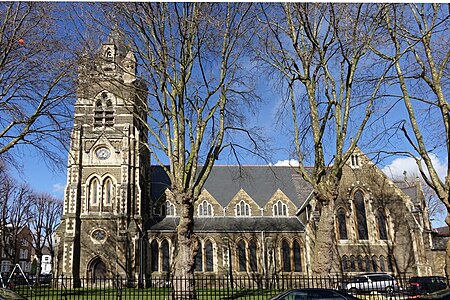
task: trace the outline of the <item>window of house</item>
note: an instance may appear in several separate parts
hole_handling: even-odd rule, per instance
[[[287,216],[287,205],[280,200],[278,200],[273,206],[273,215],[276,216]]]
[[[390,255],[388,255],[388,260],[387,264],[388,270],[389,272],[393,272],[393,257]]]
[[[10,262],[6,260],[2,260],[4,261],[1,261],[1,271],[2,273],[6,273],[10,271]]]
[[[388,239],[387,235],[386,220],[383,210],[380,208],[377,213],[377,218],[379,233],[380,240],[386,240]]]
[[[156,272],[158,271],[159,255],[159,249],[158,244],[156,240],[153,240],[150,245],[151,251],[151,259],[150,264],[151,270],[152,272]]]
[[[245,201],[241,200],[236,206],[236,216],[250,216],[250,207]]]
[[[28,257],[28,250],[26,249],[20,249],[19,252],[19,259],[27,259]]]
[[[237,246],[238,258],[238,267],[240,272],[246,272],[247,270],[247,266],[246,268],[247,263],[246,248],[245,243],[242,239],[238,244]]]
[[[339,208],[337,212],[337,216],[339,235],[339,239],[343,240],[347,240],[348,239],[347,230],[346,213],[344,209],[343,208]]]
[[[164,272],[168,272],[169,270],[170,263],[169,250],[169,244],[167,240],[164,240],[161,244],[162,265],[162,271]]]
[[[204,200],[203,202],[198,205],[198,215],[201,216],[211,216],[213,215],[213,211],[212,206],[208,201]]]
[[[358,236],[360,240],[367,240],[368,238],[368,231],[367,226],[366,213],[364,201],[362,192],[361,191],[357,191],[354,196],[354,203],[356,211],[356,213]]]

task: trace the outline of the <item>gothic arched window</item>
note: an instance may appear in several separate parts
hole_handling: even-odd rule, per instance
[[[357,262],[358,270],[359,272],[363,272],[364,271],[363,268],[363,260],[361,255],[360,254],[357,258]]]
[[[290,252],[290,248],[289,243],[285,240],[283,240],[282,243],[282,253],[283,271],[286,272],[291,272],[291,265]]]
[[[253,272],[257,272],[257,247],[255,241],[253,241],[253,240],[249,242],[249,253],[250,271]]]
[[[198,215],[201,216],[211,216],[213,215],[212,210],[212,206],[208,201],[204,200],[203,202],[198,205]]]
[[[373,272],[377,272],[378,270],[378,262],[377,262],[378,260],[376,256],[374,254],[372,257],[372,268]]]
[[[350,257],[350,271],[352,272],[356,271],[355,262],[355,258],[352,254]]]
[[[276,216],[287,216],[287,205],[280,200],[278,201],[273,206],[273,215]]]
[[[164,272],[168,272],[169,270],[170,263],[169,250],[169,244],[167,240],[164,240],[161,245],[162,264],[162,271]]]
[[[342,258],[342,266],[343,272],[347,272],[349,271],[348,266],[348,258],[345,254]]]
[[[359,239],[363,240],[367,240],[368,238],[368,231],[367,226],[366,213],[363,195],[361,191],[357,191],[354,196],[354,201],[356,212],[356,216],[358,235]]]
[[[90,189],[90,197],[89,197],[91,204],[96,205],[98,205],[99,186],[99,182],[97,178],[95,178],[91,180],[89,191]]]
[[[380,208],[377,213],[377,219],[379,232],[379,236],[380,240],[387,240],[388,238],[387,234],[386,219],[383,210]]]
[[[195,271],[200,272],[204,271],[203,270],[203,264],[202,259],[203,261],[202,247],[203,246],[199,245],[197,253],[195,259]]]
[[[102,92],[100,96],[100,99],[96,100],[95,104],[94,113],[94,125],[95,127],[104,126],[109,126],[109,127],[114,125],[114,110],[112,101],[109,96],[107,92]]]
[[[211,242],[210,241],[206,241],[205,246],[205,271],[208,272],[212,272],[214,271],[213,256],[213,246]]]
[[[153,240],[150,245],[151,253],[151,263],[150,261],[151,270],[152,272],[156,272],[158,271],[159,257],[159,249],[158,244],[156,240]]]
[[[369,256],[366,255],[364,259],[365,261],[365,270],[366,272],[370,272],[371,266],[371,264]]]
[[[380,266],[380,270],[381,272],[385,272],[386,271],[385,260],[384,256],[380,256],[379,261]]]
[[[165,215],[168,216],[175,216],[175,212],[176,213],[174,204],[168,200],[165,203]]]
[[[248,205],[245,201],[241,200],[236,206],[236,216],[250,216],[250,210],[249,203]]]
[[[103,186],[104,199],[104,203],[109,206],[112,202],[113,192],[113,184],[111,179],[109,178],[107,178],[104,183]]]
[[[339,208],[337,211],[337,216],[339,235],[339,239],[343,240],[347,240],[348,239],[347,230],[346,213],[344,209],[343,208]]]
[[[245,243],[242,239],[241,242],[240,240],[237,247],[238,257],[238,263],[239,271],[242,272],[246,272],[247,270],[247,266],[246,268],[247,263],[246,248]]]
[[[296,240],[295,239],[293,244],[294,266],[294,271],[296,272],[300,272],[302,271],[301,256],[301,251],[299,242]]]

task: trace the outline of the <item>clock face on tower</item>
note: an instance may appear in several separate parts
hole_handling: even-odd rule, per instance
[[[105,147],[102,147],[96,150],[96,154],[97,158],[101,160],[105,160],[109,158],[111,153],[109,149]]]

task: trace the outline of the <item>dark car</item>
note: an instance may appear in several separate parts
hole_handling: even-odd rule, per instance
[[[426,294],[445,289],[447,288],[447,281],[445,277],[439,276],[425,276],[421,277],[413,277],[409,280],[409,284],[406,290],[412,295]]]
[[[428,294],[422,295],[417,295],[411,296],[407,299],[410,300],[414,299],[433,300],[450,300],[450,289],[447,289],[438,291]]]
[[[16,293],[11,290],[3,288],[0,288],[0,300],[27,300],[24,297]]]
[[[271,298],[270,300],[299,300],[320,299],[325,299],[356,300],[359,299],[345,292],[331,289],[313,288],[306,288],[304,289],[297,289],[284,292]]]

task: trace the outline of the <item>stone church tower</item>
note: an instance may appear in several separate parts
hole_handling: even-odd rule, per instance
[[[58,235],[59,240],[58,255],[58,274],[74,278],[76,283],[81,278],[89,278],[93,281],[102,277],[110,278],[115,275],[136,277],[142,265],[139,260],[141,252],[139,247],[143,238],[143,224],[149,211],[148,206],[149,184],[148,180],[149,152],[146,146],[147,137],[145,104],[146,88],[136,76],[136,58],[123,42],[117,30],[113,30],[95,56],[91,58],[85,56],[80,64],[76,100],[74,112],[74,127],[72,133],[68,164],[68,177],[64,203],[64,212]]]

